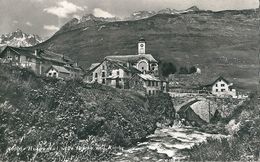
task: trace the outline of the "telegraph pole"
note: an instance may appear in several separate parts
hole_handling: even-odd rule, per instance
[[[209,122],[210,124],[211,116],[211,112],[210,108],[211,110],[210,99],[208,102],[209,114]]]

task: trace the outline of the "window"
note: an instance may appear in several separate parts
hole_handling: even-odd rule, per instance
[[[118,77],[120,75],[120,71],[118,69],[117,73]]]
[[[7,57],[8,60],[12,60],[12,57],[10,56]]]
[[[102,84],[105,84],[105,79],[102,79]]]
[[[224,87],[225,85],[226,84],[221,84],[221,87]]]
[[[26,61],[31,62],[32,62],[32,58],[28,57],[26,57]]]
[[[105,70],[105,66],[103,64],[102,69],[103,70]]]
[[[157,88],[159,84],[157,81],[156,84]]]
[[[109,76],[112,76],[112,72],[111,73],[110,71]]]
[[[95,73],[95,78],[98,78],[98,73]]]
[[[152,82],[152,86],[154,86],[155,82],[153,80]]]
[[[148,89],[148,94],[151,95],[151,91],[149,90]]]
[[[225,92],[225,89],[221,89],[221,92]]]
[[[102,77],[105,77],[105,72],[102,72]]]
[[[216,84],[215,87],[218,87],[218,84]]]
[[[148,81],[148,86],[151,86],[151,81]]]
[[[216,92],[218,92],[218,89],[216,89]]]
[[[49,73],[47,74],[50,76],[53,74]]]
[[[55,71],[53,74],[53,77],[57,77],[57,73]]]

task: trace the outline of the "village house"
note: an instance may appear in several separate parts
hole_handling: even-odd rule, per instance
[[[234,85],[224,78],[224,77],[221,76],[217,78],[214,82],[210,84],[205,86],[207,88],[211,91],[212,94],[218,97],[227,97],[232,96],[230,97],[236,98],[237,96],[236,89],[234,89]]]
[[[40,50],[38,49],[33,51],[26,48],[20,48],[8,46],[0,53],[1,62],[3,63],[10,64],[14,66],[18,66],[22,68],[27,68],[31,70],[37,74],[37,75],[53,77],[59,76],[61,76],[57,78],[70,79],[82,77],[83,73],[82,69],[80,69],[74,61],[67,57],[63,55],[52,52],[48,50]],[[59,73],[64,73],[65,71],[70,74],[66,75],[59,75]],[[62,72],[58,71],[62,69]]]
[[[155,95],[161,92],[166,93],[168,92],[168,86],[167,81],[163,80],[162,80],[159,78],[149,74],[135,74],[129,81],[129,85],[130,89],[133,89],[146,92],[149,95]]]
[[[85,78],[86,82],[91,83],[97,82],[97,83],[106,85],[117,88],[125,89],[129,89],[129,88],[141,91],[143,91],[148,94],[152,95],[162,91],[167,93],[167,82],[160,79],[159,76],[159,70],[158,61],[150,54],[146,54],[145,48],[146,44],[145,39],[140,39],[138,43],[138,54],[134,55],[123,55],[109,56],[105,57],[101,63],[93,63],[88,70],[87,74]]]

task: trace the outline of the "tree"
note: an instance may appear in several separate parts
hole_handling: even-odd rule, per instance
[[[180,67],[179,72],[179,74],[189,74],[189,72],[187,68],[188,67]]]
[[[177,69],[175,65],[171,62],[163,62],[162,65],[162,69],[161,67],[162,73],[162,75],[166,77],[167,77],[171,74],[172,74],[176,73]]]
[[[190,66],[189,73],[192,74],[197,72],[197,68],[195,66],[192,66],[191,68]]]

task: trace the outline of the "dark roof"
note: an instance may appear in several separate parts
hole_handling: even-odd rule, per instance
[[[74,63],[74,61],[68,57],[64,55],[53,52],[48,50],[38,49],[37,50],[38,55],[35,55],[35,50],[30,49],[21,47],[15,47],[7,46],[5,49],[0,55],[6,50],[9,49],[13,51],[19,55],[25,55],[23,56],[33,57],[49,61],[57,62],[65,64],[68,63]]]
[[[45,72],[47,72],[52,68],[58,71],[58,72],[65,73],[69,73],[67,74],[71,73],[65,68],[66,67],[53,65]]]
[[[129,66],[129,67],[123,65],[122,62],[120,62],[108,59],[103,60],[101,63],[99,63],[95,64],[95,67],[91,69],[89,67],[89,71],[87,73],[89,74],[96,70],[104,61],[108,61],[117,67],[123,69],[125,71],[135,73],[141,73],[141,71],[140,71],[134,67],[133,66]]]
[[[123,65],[119,62],[110,60],[106,60],[113,64],[119,68],[123,69],[125,71],[135,73],[141,73],[141,71],[140,71],[134,67],[130,65],[129,67]]]
[[[22,48],[8,46],[2,51],[1,55],[2,54],[7,50],[9,49],[10,50],[14,52],[19,55],[30,56],[30,57],[34,57],[37,58],[35,57],[40,58],[38,57],[35,55],[34,56],[34,51],[30,50],[29,50]]]
[[[144,38],[140,38],[139,41],[140,42],[146,42]]]
[[[212,82],[212,83],[205,85],[205,87],[213,86],[215,83],[221,80],[222,80],[228,84],[229,84],[231,83],[222,76],[219,76],[219,77]]]
[[[120,55],[108,56],[104,58],[107,59],[115,61],[128,62],[133,63],[139,61],[141,59],[146,59],[151,62],[157,63],[157,59],[156,61],[153,56],[150,54],[141,54],[137,55]]]

